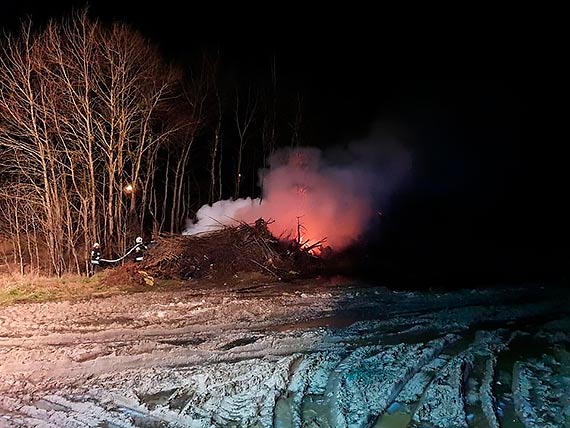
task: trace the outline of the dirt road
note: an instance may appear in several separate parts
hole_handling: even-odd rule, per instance
[[[271,283],[237,283],[217,287],[190,285],[188,289],[168,292],[146,292],[83,301],[16,305],[0,309],[0,427],[370,427],[570,427],[570,334],[568,295],[557,289],[538,287],[512,287],[442,292],[395,291],[342,278],[293,284]]]

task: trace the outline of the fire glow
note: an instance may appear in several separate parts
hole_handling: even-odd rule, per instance
[[[320,242],[336,251],[341,250],[360,238],[378,211],[378,204],[393,188],[393,180],[384,180],[381,174],[367,160],[371,159],[365,151],[358,156],[340,156],[341,162],[325,160],[320,150],[308,147],[277,151],[269,158],[269,169],[260,172],[263,184],[263,197],[259,199],[220,200],[211,206],[205,205],[197,212],[196,221],[187,228],[184,234],[194,234],[219,228],[221,224],[230,225],[239,221],[250,223],[262,217],[267,223],[270,231],[277,238],[297,242],[304,248],[309,248]],[[310,250],[316,255],[320,250],[318,246]]]

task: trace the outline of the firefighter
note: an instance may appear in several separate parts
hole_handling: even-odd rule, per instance
[[[147,247],[143,242],[143,241],[142,237],[137,237],[136,239],[136,243],[134,249],[134,261],[137,262],[141,262],[143,259],[144,253],[147,249]]]
[[[94,243],[90,254],[90,264],[91,270],[90,268],[89,276],[91,276],[95,273],[100,269],[100,260],[101,256],[100,245],[98,242]]]

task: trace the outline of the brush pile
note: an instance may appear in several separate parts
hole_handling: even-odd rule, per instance
[[[295,241],[281,241],[272,236],[268,229],[266,220],[259,219],[253,224],[241,223],[235,226],[226,226],[219,230],[192,235],[163,235],[150,245],[143,261],[136,265],[136,270],[158,279],[186,280],[203,278],[220,280],[241,273],[259,272],[280,279],[312,275],[324,267],[324,260],[311,254],[314,246],[304,248]],[[133,271],[133,266],[126,265],[122,267]]]

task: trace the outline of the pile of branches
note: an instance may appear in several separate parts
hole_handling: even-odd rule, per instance
[[[278,240],[269,232],[266,221],[259,219],[253,224],[241,223],[235,226],[226,226],[219,230],[193,235],[179,235],[161,236],[149,249],[139,268],[155,278],[171,279],[226,278],[241,272],[260,272],[280,279],[293,276],[301,276],[311,274],[322,267],[322,260],[312,255],[309,248],[305,249],[293,242]]]

